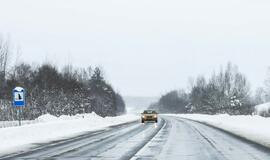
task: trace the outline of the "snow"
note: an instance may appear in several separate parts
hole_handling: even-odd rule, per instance
[[[46,115],[43,115],[37,118],[36,120],[40,122],[48,122],[57,120],[57,117],[54,116],[49,114],[44,114]]]
[[[233,134],[262,145],[266,147],[270,148],[270,128],[269,126],[270,122],[270,118],[267,118],[255,115],[256,116],[247,116],[241,115],[241,116],[219,115],[213,115],[191,114],[180,114],[178,115],[170,115],[172,116],[176,116],[184,118],[201,122],[215,127],[224,130]]]
[[[124,100],[126,104],[127,113],[132,114],[136,114],[140,113],[146,109],[153,103],[159,100],[158,99],[157,97],[142,97],[126,96],[128,97],[124,97]]]
[[[255,114],[259,115],[263,115],[261,116],[268,114],[270,114],[270,103],[266,103],[262,104],[255,106]]]
[[[19,122],[17,121],[0,121],[0,128],[4,128],[9,127],[19,126]],[[26,125],[31,124],[38,123],[38,120],[25,120],[21,121],[22,126],[23,125]]]
[[[34,143],[44,143],[56,140],[63,139],[79,135],[89,131],[93,131],[103,129],[107,127],[137,120],[140,118],[135,115],[126,115],[115,117],[107,117],[103,118],[93,113],[90,114],[80,114],[73,116],[64,116],[56,117],[48,114],[40,116],[35,122],[37,123],[33,124],[25,125],[21,126],[4,128],[0,128],[0,155],[18,152],[19,151],[26,150],[34,146]]]
[[[20,92],[22,92],[24,89],[21,87],[17,87],[13,90]]]

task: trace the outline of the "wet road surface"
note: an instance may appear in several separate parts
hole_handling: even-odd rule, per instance
[[[84,160],[88,159],[113,160],[126,160],[130,159],[135,160],[150,160],[154,159],[169,160],[239,160],[270,160],[270,150],[222,131],[200,123],[171,116],[162,116],[157,124],[151,123],[142,124],[138,122],[140,121],[115,126],[99,131],[90,132],[80,136],[64,140],[43,144],[38,144],[38,147],[26,152],[8,155],[0,157],[0,159],[23,159],[27,160],[34,159],[44,159],[48,160],[61,159],[69,159]]]

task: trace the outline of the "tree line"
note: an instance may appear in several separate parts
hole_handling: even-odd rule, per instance
[[[222,114],[226,113],[232,115],[248,114],[252,114],[254,105],[256,104],[253,97],[251,96],[250,87],[246,77],[242,73],[238,71],[238,66],[228,63],[224,71],[222,68],[218,73],[213,73],[211,77],[208,79],[202,76],[197,77],[195,81],[190,81],[190,91],[188,92],[182,89],[179,91],[175,90],[168,93],[162,96],[157,103],[152,104],[150,107],[156,109],[160,112],[165,113],[192,113],[215,114]]]
[[[12,91],[16,86],[20,86],[26,89],[26,106],[23,110],[23,115],[24,119],[34,119],[43,114],[49,113],[56,116],[65,115],[74,115],[80,113],[89,113],[94,112],[102,117],[109,116],[117,116],[125,113],[125,103],[123,99],[104,78],[102,71],[99,67],[75,68],[71,65],[67,65],[60,70],[55,66],[49,63],[34,66],[26,63],[17,64],[9,69],[7,68],[11,52],[9,45],[6,41],[0,40],[0,120],[13,120],[17,119],[16,110],[12,106]]]

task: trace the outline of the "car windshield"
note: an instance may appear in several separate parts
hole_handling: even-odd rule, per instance
[[[152,110],[146,110],[145,109],[144,114],[156,114],[156,112]]]

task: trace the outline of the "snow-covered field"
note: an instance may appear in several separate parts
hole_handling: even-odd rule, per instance
[[[270,148],[270,118],[266,118],[258,116],[240,116],[218,115],[211,115],[191,114],[181,114],[177,115],[171,115],[173,116],[177,116],[197,121],[216,127],[234,134],[241,137],[252,141],[262,145]]]
[[[92,131],[102,129],[107,127],[137,120],[140,118],[134,115],[126,115],[115,117],[109,117],[103,118],[99,116],[94,113],[91,114],[82,114],[74,116],[65,116],[55,117],[51,115],[44,115],[40,117],[34,121],[36,123],[21,126],[2,128],[0,128],[0,155],[28,149],[32,144],[37,143],[43,143],[47,142],[66,138],[82,134],[88,131]]]
[[[127,113],[132,114],[137,114],[141,113],[141,112],[149,107],[151,103],[158,101],[158,97],[142,97],[126,96],[128,97],[124,97],[124,98],[126,105]]]

